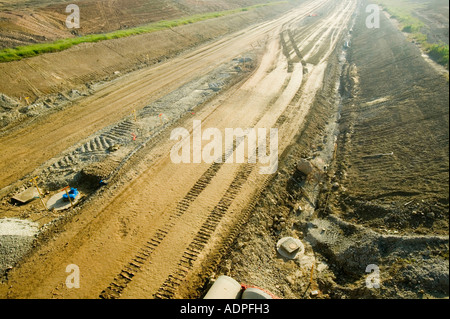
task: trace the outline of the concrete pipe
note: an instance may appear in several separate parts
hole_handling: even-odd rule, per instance
[[[242,299],[274,299],[269,294],[257,288],[246,288],[242,294]]]
[[[240,299],[241,295],[241,291],[242,287],[237,281],[230,277],[222,275],[217,279],[209,290],[204,299]]]

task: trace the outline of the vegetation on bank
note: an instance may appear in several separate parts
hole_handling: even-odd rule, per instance
[[[449,45],[446,44],[441,42],[442,43],[436,44],[428,44],[427,53],[428,51],[429,56],[437,62],[449,68]]]
[[[163,20],[146,25],[123,30],[118,30],[102,34],[93,34],[70,38],[62,39],[52,42],[35,44],[4,49],[0,51],[0,62],[16,61],[21,59],[35,56],[46,53],[62,51],[82,43],[90,43],[126,37],[136,35],[148,33],[194,23],[247,11],[262,7],[271,6],[288,2],[286,1],[279,1],[255,5],[237,9],[195,15],[168,21]]]
[[[432,43],[428,42],[428,37],[422,31],[425,26],[423,22],[419,19],[413,16],[412,11],[423,9],[426,4],[415,3],[407,0],[376,0],[376,2],[384,8],[384,10],[390,14],[392,18],[397,19],[403,32],[409,33],[411,38],[418,43],[419,43],[423,50],[435,61],[449,69],[449,45],[443,42],[437,43]]]

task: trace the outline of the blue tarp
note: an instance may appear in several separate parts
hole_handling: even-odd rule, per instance
[[[71,190],[67,193],[69,193],[70,199],[75,199],[76,197],[79,193],[77,189],[75,188],[71,188]],[[68,200],[68,198],[67,194],[63,194],[63,199]]]

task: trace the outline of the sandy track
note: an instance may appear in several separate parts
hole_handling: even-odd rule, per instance
[[[169,155],[173,142],[165,141],[149,154],[143,162],[153,161],[144,171],[136,171],[136,178],[118,193],[102,199],[97,199],[83,210],[81,214],[66,226],[66,231],[55,236],[54,240],[43,246],[24,264],[10,273],[9,282],[1,287],[2,295],[17,298],[119,298],[171,298],[179,296],[177,291],[187,274],[199,271],[205,258],[222,244],[228,230],[240,220],[242,212],[257,190],[262,187],[269,176],[259,174],[260,164],[172,164]],[[150,70],[146,70],[127,76],[127,83],[136,90],[128,96],[133,102],[148,98],[149,82],[156,84],[165,80],[165,86],[158,86],[161,91],[178,81],[185,80],[235,56],[260,39],[267,39],[267,50],[257,71],[244,83],[234,87],[216,100],[205,106],[196,119],[202,120],[202,128],[214,127],[223,132],[225,128],[279,127],[279,154],[285,149],[301,126],[317,91],[321,86],[327,58],[336,44],[339,34],[344,32],[357,1],[347,0],[339,13],[332,12],[321,18],[320,26],[336,26],[336,33],[324,35],[313,34],[319,38],[314,48],[320,55],[320,63],[312,67],[305,76],[302,63],[295,63],[292,72],[288,72],[288,59],[283,55],[279,39],[281,32],[326,2],[311,1],[279,19],[226,38],[197,52]],[[127,90],[117,83],[98,97],[93,97],[85,107],[109,107],[124,108],[123,113],[110,115],[99,109],[97,118],[88,112],[79,119],[85,133],[131,111],[120,103],[114,104]],[[81,267],[81,289],[65,289],[65,267],[72,263]],[[179,123],[192,132],[192,120]],[[83,137],[76,132],[70,138],[70,142]],[[306,50],[307,43],[297,43],[300,50]],[[59,143],[61,149],[72,142]],[[92,125],[85,120],[92,117]]]
[[[87,136],[131,113],[133,109],[140,109],[157,98],[196,77],[205,74],[212,69],[251,48],[252,44],[261,40],[269,33],[285,23],[294,19],[300,19],[319,6],[325,1],[319,2],[308,2],[303,6],[278,19],[255,26],[224,38],[190,53],[158,66],[135,72],[124,77],[73,106],[67,109],[39,120],[24,128],[14,130],[0,138],[0,148],[3,150],[0,155],[0,189],[29,173],[41,164]]]

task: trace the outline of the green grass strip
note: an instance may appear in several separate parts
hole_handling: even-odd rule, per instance
[[[446,44],[442,42],[441,43],[435,44],[427,44],[426,50],[431,58],[440,64],[445,66],[449,69],[449,45]]]
[[[46,53],[63,51],[75,45],[83,43],[93,43],[101,41],[121,38],[130,36],[143,34],[194,23],[247,11],[263,7],[288,3],[288,1],[279,1],[255,5],[247,7],[223,11],[200,14],[168,21],[164,20],[148,24],[143,26],[122,30],[113,31],[108,33],[87,35],[74,38],[67,38],[48,43],[43,43],[4,49],[0,51],[0,63],[21,60],[21,59],[35,56]]]

